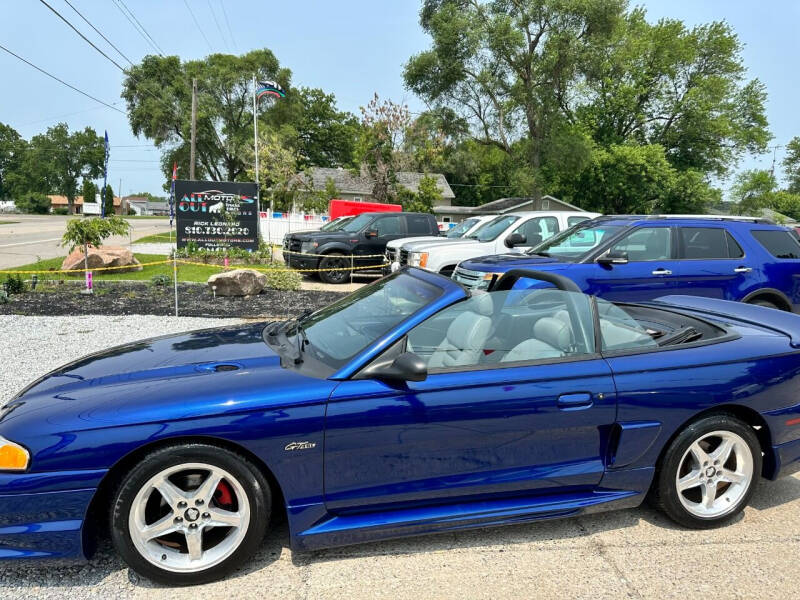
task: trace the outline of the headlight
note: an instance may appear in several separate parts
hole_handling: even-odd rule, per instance
[[[500,278],[504,274],[500,273],[486,273],[480,281],[478,282],[477,289],[488,289],[492,282]]]
[[[313,241],[303,241],[301,244],[301,253],[310,253],[318,247],[320,243]]]
[[[412,266],[426,267],[428,258],[428,252],[410,252],[408,259],[408,264]]]
[[[23,471],[27,469],[29,462],[29,454],[27,450],[20,445],[0,437],[0,471]]]

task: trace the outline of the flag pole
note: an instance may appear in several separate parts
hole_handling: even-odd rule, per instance
[[[170,243],[173,259],[173,271],[174,293],[175,316],[178,317],[178,296],[177,273],[177,232],[175,232],[175,247],[172,249],[173,230],[175,219],[174,220],[175,215],[174,211],[175,205],[175,183],[177,175],[177,163],[174,161],[170,199]]]
[[[257,90],[257,85],[256,74],[253,74],[253,109],[254,131],[254,144],[255,166],[256,194],[256,207],[259,218],[258,220],[260,224],[260,199],[259,176],[258,138],[257,119],[257,98],[256,94]],[[268,227],[268,238],[267,243],[270,243],[269,236],[269,215],[268,217],[267,225]],[[259,237],[260,235],[260,226],[259,228]]]
[[[108,134],[106,129],[104,137],[104,181],[101,196],[101,218],[105,218],[105,195],[107,184],[107,170],[110,151]],[[113,193],[112,195],[112,208],[113,206]],[[87,200],[84,197],[84,204]]]

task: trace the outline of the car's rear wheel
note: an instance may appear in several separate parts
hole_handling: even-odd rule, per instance
[[[756,481],[761,472],[762,459],[760,445],[752,427],[730,415],[720,414],[706,417],[691,424],[673,440],[662,459],[658,469],[655,494],[656,502],[668,516],[678,523],[687,527],[701,529],[719,526],[731,520],[744,509],[753,493]]]
[[[764,299],[755,299],[748,302],[750,304],[764,307],[769,308],[781,310],[779,306],[774,303]]]
[[[333,284],[341,284],[346,282],[350,276],[350,262],[345,255],[338,253],[332,253],[323,257],[319,264],[319,275],[321,280],[326,283]]]
[[[133,570],[154,581],[174,585],[189,585],[209,582],[221,578],[248,559],[257,549],[265,534],[271,507],[271,497],[268,484],[259,469],[245,458],[225,449],[201,444],[187,444],[160,449],[145,457],[120,484],[114,497],[111,513],[111,536],[116,549]]]

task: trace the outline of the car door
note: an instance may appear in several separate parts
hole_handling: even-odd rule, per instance
[[[383,255],[385,254],[386,245],[389,241],[406,237],[405,219],[399,214],[378,217],[359,234],[360,238],[354,250],[357,266],[381,265],[384,261]]]
[[[591,490],[603,477],[606,433],[615,419],[615,390],[608,365],[594,352],[593,338],[583,350],[571,349],[571,323],[563,324],[563,308],[555,301],[537,307],[509,301],[503,294],[556,293],[551,290],[496,292],[468,299],[440,312],[413,329],[402,342],[427,361],[429,372],[425,381],[394,383],[373,379],[343,381],[331,394],[326,415],[325,455],[325,503],[330,511],[364,510],[430,502],[451,502],[489,495],[532,495],[571,490]],[[576,294],[584,303],[581,310],[589,312],[587,295]],[[536,338],[537,331],[547,337],[549,344]]]
[[[703,226],[681,226],[677,228],[678,255],[679,259],[676,270],[677,276],[674,293],[702,296],[739,301],[743,295],[740,290],[749,288],[748,282],[752,277],[755,264],[752,257],[746,256],[741,246],[722,225],[705,225]]]
[[[667,225],[648,225],[634,228],[602,253],[605,254],[614,252],[627,254],[627,262],[620,264],[601,264],[596,262],[592,264],[591,272],[587,277],[587,293],[614,301],[645,301],[673,293],[678,276],[675,255],[674,231]]]

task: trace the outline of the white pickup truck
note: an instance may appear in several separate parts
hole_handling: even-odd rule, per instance
[[[494,217],[463,238],[447,242],[437,238],[402,245],[400,251],[391,263],[391,270],[395,270],[404,264],[421,267],[450,277],[458,263],[466,259],[511,252],[522,252],[540,243],[555,234],[585,220],[600,216],[598,213],[567,211],[531,211],[508,213]]]

